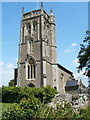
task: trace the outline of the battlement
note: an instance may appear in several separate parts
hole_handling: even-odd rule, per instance
[[[41,9],[36,10],[32,11],[31,11],[23,14],[23,20],[33,17],[36,17],[41,15]],[[49,20],[50,16],[44,11],[46,10],[43,10],[43,14],[46,19]]]
[[[39,9],[37,10],[31,11],[23,14],[23,19],[25,19],[31,17],[36,16],[41,14],[41,9]]]

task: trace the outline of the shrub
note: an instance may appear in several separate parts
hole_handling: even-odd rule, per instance
[[[18,100],[20,89],[19,87],[2,87],[2,102],[11,103],[18,102]]]
[[[47,103],[51,102],[53,97],[54,97],[57,92],[54,88],[52,88],[49,86],[45,87],[37,88],[34,94],[36,98],[37,98],[43,103]]]
[[[88,108],[81,108],[79,112],[79,118],[81,119],[86,118],[86,119],[90,117],[89,115],[89,111]]]
[[[22,100],[21,100],[19,104],[17,104],[3,112],[2,116],[2,120],[21,120],[21,119],[25,120],[29,120],[31,118],[39,118],[54,119],[63,119],[67,120],[67,119],[71,120],[75,120],[80,118],[84,120],[85,119],[87,119],[87,109],[81,109],[79,114],[74,112],[74,110],[69,103],[65,103],[64,106],[64,107],[63,109],[61,104],[57,104],[57,109],[55,109],[51,107],[47,106],[47,104],[42,103],[42,105],[40,101],[38,101],[40,100],[34,97],[32,97],[26,100],[24,97]]]
[[[51,86],[46,86],[48,87],[43,88],[45,87],[37,88],[23,87],[2,87],[2,102],[9,103],[19,103],[22,98],[26,98],[27,99],[31,97],[36,97],[37,98],[42,102],[46,103],[51,102],[52,99],[55,95],[57,93],[55,89],[50,87]]]
[[[24,98],[28,99],[29,96],[34,95],[34,93],[33,89],[26,87],[2,87],[2,102],[9,103],[19,103],[22,98]],[[32,93],[32,91],[33,91],[33,92]]]
[[[15,104],[17,105],[14,107],[12,107],[6,110],[2,115],[2,120],[21,120],[19,119],[27,120],[34,117],[37,110],[38,109],[39,109],[41,103],[40,102],[37,98],[33,97],[34,98],[29,98],[27,101],[25,98],[21,100],[19,104]]]
[[[16,86],[14,84],[14,80],[10,80],[8,84],[10,84],[7,86]]]

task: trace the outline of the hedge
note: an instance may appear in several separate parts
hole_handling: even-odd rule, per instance
[[[51,102],[53,97],[54,97],[57,92],[55,89],[50,87],[50,86],[38,88],[23,87],[4,87],[3,85],[2,90],[2,102],[7,103],[19,103],[22,98],[26,98],[27,99],[31,97],[33,97],[38,98],[41,102],[42,103],[46,103]]]

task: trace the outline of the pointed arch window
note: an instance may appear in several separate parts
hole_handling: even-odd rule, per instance
[[[31,34],[31,26],[29,22],[27,25],[27,27],[28,33]]]
[[[34,41],[31,39],[27,41],[27,53],[28,55],[33,52],[34,52]]]
[[[37,23],[38,22],[34,21],[33,26],[33,30],[36,31],[37,31]]]
[[[61,73],[61,76],[60,76],[63,88],[64,90],[65,84],[64,75],[65,74]]]
[[[26,79],[29,80],[35,80],[36,76],[36,67],[35,60],[32,58],[30,58],[27,63],[26,66]]]
[[[30,44],[30,52],[34,52],[34,43],[31,39]]]

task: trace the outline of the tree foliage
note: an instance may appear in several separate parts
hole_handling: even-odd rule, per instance
[[[14,79],[10,80],[9,84],[8,82],[9,85],[7,86],[14,86],[14,80],[12,80]]]
[[[86,36],[84,40],[83,39],[83,44],[80,44],[80,50],[78,56],[79,63],[78,70],[79,71],[81,71],[84,67],[85,69],[85,70],[84,74],[89,77],[90,77],[90,31],[86,31]]]

